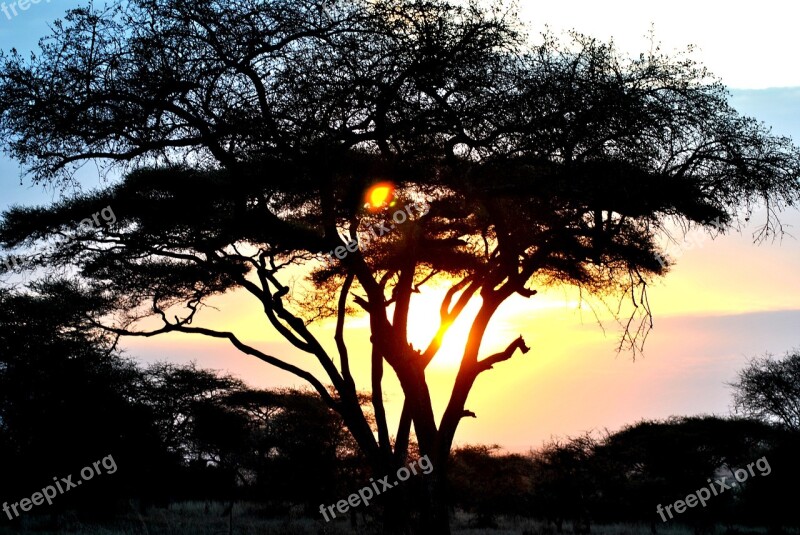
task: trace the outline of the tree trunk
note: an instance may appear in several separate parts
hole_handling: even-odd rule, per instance
[[[405,494],[399,492],[395,494],[388,493],[384,498],[382,523],[383,527],[382,531],[383,535],[410,535],[413,533],[412,528],[412,512]],[[393,490],[399,490],[399,488]]]
[[[424,500],[419,533],[427,535],[450,535],[450,523],[448,503],[446,489],[446,473],[441,466],[439,469],[434,468],[434,471],[426,478]]]
[[[383,535],[450,535],[449,511],[445,491],[444,478],[434,470],[429,476],[425,476],[423,483],[423,492],[415,495],[409,492],[407,486],[399,485],[383,495]]]

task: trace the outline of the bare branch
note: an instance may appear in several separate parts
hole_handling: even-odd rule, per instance
[[[341,362],[343,376],[345,381],[355,389],[355,383],[351,374],[347,347],[344,340],[344,325],[346,317],[346,305],[349,292],[354,279],[354,274],[348,274],[344,282],[339,296],[337,321],[335,335],[335,339]]]
[[[383,359],[376,349],[373,344],[371,365],[372,367],[371,375],[372,401],[378,433],[379,444],[382,449],[391,452],[391,447],[385,409],[383,399],[382,380],[383,376]]]
[[[231,332],[198,327],[190,327],[180,324],[167,324],[161,328],[150,331],[133,331],[112,327],[100,323],[89,317],[89,322],[95,326],[121,336],[140,337],[152,337],[171,332],[178,332],[190,334],[198,334],[215,338],[227,339],[239,350],[244,353],[256,357],[269,364],[292,374],[308,382],[319,394],[329,407],[339,412],[339,402],[332,397],[327,389],[314,375],[309,372],[256,349],[242,342]]]
[[[520,336],[511,343],[509,345],[504,351],[497,353],[485,358],[477,363],[477,373],[481,373],[488,370],[492,369],[495,364],[508,360],[512,357],[516,350],[520,350],[522,354],[526,354],[530,349],[525,343],[521,334]]]

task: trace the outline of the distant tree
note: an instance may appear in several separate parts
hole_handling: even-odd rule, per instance
[[[435,465],[420,501],[428,532],[449,533],[445,493],[449,454],[472,387],[479,375],[529,349],[520,335],[499,353],[488,355],[480,349],[492,315],[511,295],[534,296],[538,288],[567,283],[594,292],[630,296],[641,317],[626,330],[622,341],[635,347],[650,326],[646,284],[668,270],[656,238],[669,222],[723,231],[762,202],[768,209],[762,237],[780,229],[775,212],[798,200],[800,160],[797,147],[729,107],[725,88],[689,58],[664,56],[657,48],[636,58],[623,58],[613,47],[577,34],[566,44],[547,35],[531,46],[515,16],[498,7],[442,0],[242,1],[129,0],[99,11],[89,7],[68,12],[30,60],[13,51],[0,57],[0,132],[6,150],[39,181],[71,180],[73,170],[89,160],[135,170],[116,186],[41,209],[15,208],[6,213],[0,234],[3,245],[35,250],[35,265],[73,268],[117,316],[95,315],[94,321],[116,333],[137,336],[179,332],[224,339],[243,352],[305,380],[344,421],[377,476],[391,472],[405,462],[412,425],[421,450]],[[277,332],[312,359],[319,373],[249,345],[235,333],[200,325],[199,311],[212,296],[236,289],[249,293]],[[440,420],[435,417],[425,373],[447,331],[473,298],[480,299],[450,398]],[[375,432],[361,406],[344,332],[347,314],[357,308],[369,315],[372,350],[367,353]],[[411,300],[422,285],[439,283],[449,288],[439,310],[439,330],[423,348],[412,347],[407,330]],[[390,433],[383,404],[383,377],[388,370],[398,377],[406,402],[395,433]],[[312,321],[335,316],[336,356],[323,347]],[[395,185],[395,196],[364,210],[364,192],[381,180]],[[119,217],[112,223],[75,227],[75,223],[109,204]],[[397,515],[385,530],[409,531]],[[135,321],[149,315],[161,322],[155,329]],[[368,228],[385,235],[365,246]],[[405,206],[411,212],[390,221]]]
[[[161,441],[148,411],[133,401],[136,397],[135,384],[140,372],[132,362],[121,358],[115,349],[116,339],[105,331],[86,325],[85,314],[97,304],[76,286],[44,282],[23,293],[0,289],[0,474],[0,501],[15,502],[49,484],[53,478],[74,474],[88,464],[111,455],[119,471],[61,497],[54,506],[57,511],[65,507],[76,507],[81,511],[110,512],[124,500],[139,495],[151,486],[157,486],[167,468]]]
[[[518,516],[530,513],[530,504],[534,475],[531,460],[524,455],[500,453],[498,446],[489,446],[475,445],[456,448],[453,453],[452,464],[453,468],[450,480],[450,498],[453,504],[476,515],[474,527],[497,527],[496,518],[500,515]]]
[[[735,413],[767,421],[778,422],[793,431],[800,431],[800,352],[795,351],[785,355],[783,359],[776,359],[770,355],[753,359],[738,375],[738,380],[731,384],[733,388],[733,405]]]
[[[706,416],[702,417],[675,417],[661,421],[643,421],[623,428],[600,441],[595,451],[591,469],[598,498],[594,505],[594,516],[605,522],[631,521],[649,523],[654,531],[663,522],[656,512],[657,504],[667,505],[708,484],[708,479],[714,479],[735,469],[745,467],[771,451],[784,440],[773,427],[762,422],[746,419],[731,419]],[[728,521],[743,505],[734,494],[739,489],[718,495],[704,507],[695,508],[681,515],[681,522],[690,524],[700,531],[717,522]]]
[[[347,431],[339,415],[333,411],[318,397],[307,391],[281,390],[262,394],[262,407],[271,408],[273,412],[262,428],[257,448],[262,452],[262,469],[257,483],[267,497],[274,499],[283,499],[308,505],[316,517],[320,504],[335,501],[359,488],[369,479],[369,472],[365,468],[366,463],[351,435]],[[368,399],[362,397],[362,404],[368,404]],[[311,488],[307,481],[315,481]]]
[[[159,362],[145,367],[142,371],[140,381],[137,385],[137,401],[150,409],[155,424],[166,447],[183,462],[210,460],[204,456],[207,452],[197,443],[196,415],[208,405],[220,405],[230,394],[247,390],[246,385],[240,380],[229,375],[222,375],[210,370],[199,369],[194,362],[187,365],[179,365],[167,362]]]
[[[161,503],[170,498],[234,500],[247,497],[313,505],[313,514],[318,514],[318,504],[332,501],[365,480],[354,478],[363,462],[357,447],[338,415],[313,393],[299,390],[253,390],[236,377],[198,368],[195,362],[184,366],[167,362],[159,362],[141,369],[133,386],[136,403],[145,408],[177,470],[173,475],[174,483],[156,492]],[[362,405],[369,401],[362,395]],[[310,489],[307,481],[316,482]]]
[[[562,533],[564,521],[572,521],[576,533],[590,531],[590,510],[595,500],[598,486],[596,480],[597,475],[594,469],[595,450],[599,444],[589,433],[563,441],[552,441],[541,448],[531,453],[533,485],[533,502],[532,513],[554,523],[558,533]]]

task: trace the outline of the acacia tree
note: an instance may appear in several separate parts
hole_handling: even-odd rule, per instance
[[[499,8],[435,0],[353,0],[319,3],[308,0],[246,0],[232,4],[208,0],[131,0],[101,11],[73,9],[41,43],[41,52],[27,60],[14,52],[3,56],[0,71],[0,127],[8,153],[26,166],[34,181],[69,181],[87,160],[127,172],[125,178],[107,190],[68,199],[52,207],[8,210],[0,234],[4,246],[36,249],[40,266],[77,266],[80,277],[108,305],[90,321],[118,333],[143,337],[178,331],[229,340],[239,350],[304,379],[341,417],[377,473],[385,474],[405,461],[412,424],[421,452],[434,462],[426,508],[431,533],[449,531],[442,489],[451,445],[476,377],[528,348],[521,336],[500,353],[485,356],[480,346],[497,307],[514,294],[531,297],[548,284],[573,284],[592,292],[629,293],[645,319],[625,330],[624,342],[633,346],[648,327],[647,282],[668,270],[655,239],[669,222],[727,229],[761,202],[768,207],[763,236],[781,230],[775,213],[798,199],[798,149],[729,107],[724,87],[687,56],[664,56],[659,50],[628,60],[610,46],[577,34],[565,43],[546,35],[534,46],[512,14]],[[211,296],[239,288],[257,300],[270,326],[314,361],[325,376],[244,343],[236,334],[195,324],[196,314]],[[435,420],[425,374],[444,334],[473,298],[480,300],[443,418]],[[374,430],[360,406],[345,336],[346,315],[358,306],[369,316],[372,352],[369,358]],[[398,204],[424,203],[428,209],[363,248],[364,232],[390,213],[363,209],[363,192],[378,180],[394,183]],[[438,281],[450,285],[441,305],[439,330],[426,347],[413,348],[407,335],[409,306],[420,286]],[[388,429],[381,386],[387,367],[397,376],[406,398],[397,430]],[[336,356],[325,350],[311,320],[336,317]],[[118,220],[111,224],[78,227],[71,223],[112,204]],[[324,262],[325,252],[352,242],[357,243],[340,261]],[[309,276],[305,292],[286,280],[299,269]],[[144,329],[139,321],[149,315],[163,322],[159,328]]]
[[[738,379],[730,385],[734,388],[733,399],[733,407],[736,413],[766,421],[778,422],[786,428],[793,431],[800,431],[800,352],[795,351],[786,354],[783,359],[777,360],[771,355],[753,359],[738,375]]]

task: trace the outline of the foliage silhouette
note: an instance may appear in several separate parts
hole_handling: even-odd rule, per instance
[[[14,503],[47,485],[53,477],[74,474],[90,462],[112,454],[119,471],[56,499],[53,506],[31,513],[47,515],[73,509],[93,517],[125,512],[131,499],[141,504],[141,510],[173,500],[211,500],[254,499],[305,504],[315,512],[320,501],[332,501],[364,481],[346,470],[363,463],[341,420],[314,393],[292,390],[262,391],[250,389],[237,379],[187,365],[157,363],[142,368],[118,354],[115,337],[86,323],[86,314],[97,303],[77,286],[48,281],[35,284],[26,293],[0,289],[0,473],[0,502]]]
[[[451,481],[453,505],[473,513],[478,523],[490,526],[495,515],[533,517],[552,523],[556,531],[591,532],[591,524],[631,523],[638,526],[650,525],[653,532],[679,524],[687,525],[699,533],[706,533],[716,525],[744,525],[770,527],[776,532],[799,524],[791,506],[792,489],[800,470],[795,454],[799,435],[771,424],[748,419],[708,417],[675,417],[659,421],[642,421],[613,433],[586,435],[551,441],[525,456],[501,453],[496,448],[481,446],[458,447],[453,453],[454,473]],[[733,482],[732,470],[744,467],[765,456],[771,469],[765,476],[758,471],[743,484],[711,498],[705,506],[690,509],[664,525],[655,506],[670,504],[709,484],[708,480],[728,476],[728,483]]]
[[[134,385],[139,372],[131,362],[120,359],[114,352],[115,340],[106,333],[86,327],[83,316],[93,305],[75,286],[55,283],[36,284],[39,293],[27,295],[0,289],[0,456],[3,476],[0,480],[0,499],[14,503],[51,483],[53,478],[74,474],[91,462],[112,454],[119,471],[58,497],[50,510],[60,511],[67,507],[77,507],[87,512],[106,513],[116,510],[117,501],[137,494],[149,486],[169,464],[148,410],[130,401],[135,395]]]
[[[751,361],[747,367],[739,372],[738,380],[731,384],[734,389],[734,409],[745,416],[770,421],[776,421],[796,432],[800,431],[800,353],[795,351],[786,354],[783,359],[777,360],[768,355]]]

